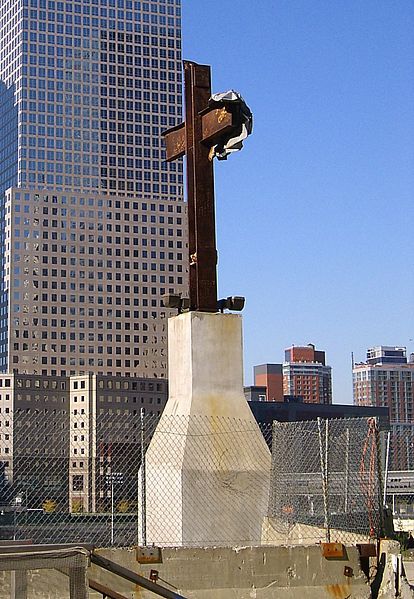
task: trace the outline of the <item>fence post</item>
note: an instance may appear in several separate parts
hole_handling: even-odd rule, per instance
[[[378,539],[383,533],[384,529],[384,505],[382,501],[383,499],[383,492],[386,493],[386,487],[383,480],[382,475],[382,464],[381,455],[380,438],[380,434],[378,420],[375,416],[374,421],[375,441],[375,445],[377,465],[378,487],[378,495],[377,499],[379,506],[379,521],[380,530],[376,531]]]
[[[114,478],[112,473],[111,478],[111,544],[112,547],[114,544]]]
[[[385,465],[385,470],[384,479],[383,486],[384,484],[383,495],[383,502],[384,508],[386,505],[386,501],[387,487],[388,479],[389,461],[390,439],[390,435],[391,435],[390,431],[388,431],[387,436],[386,448]]]
[[[325,446],[323,445],[322,434],[322,420],[319,416],[317,420],[318,426],[319,444],[320,454],[320,458],[322,481],[324,508],[324,523],[326,534],[326,542],[330,542],[329,506],[328,497],[328,459],[329,437],[329,422],[327,418],[325,421]]]
[[[346,436],[345,459],[345,485],[344,508],[344,513],[347,514],[348,512],[348,505],[349,483],[349,464],[350,434],[348,426],[346,429]]]
[[[147,546],[146,522],[146,475],[145,452],[145,408],[141,407],[140,416],[140,437],[141,459],[141,517],[142,539],[142,545]]]

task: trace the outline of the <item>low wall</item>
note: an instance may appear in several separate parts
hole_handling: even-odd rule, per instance
[[[343,599],[347,598],[364,599],[371,596],[368,582],[359,565],[359,555],[356,547],[347,547],[345,557],[338,559],[327,559],[323,557],[320,546],[302,546],[298,547],[196,548],[162,548],[162,564],[142,565],[137,563],[135,549],[100,549],[98,553],[148,578],[151,568],[159,571],[159,583],[182,594],[190,599],[257,599],[283,598],[290,599],[319,599],[330,598]],[[150,599],[154,595],[92,565],[90,569],[90,577],[116,590],[130,599]]]
[[[279,546],[231,548],[162,548],[162,563],[144,565],[137,563],[137,549],[99,549],[97,553],[129,569],[149,578],[151,569],[158,571],[158,583],[190,599],[366,599],[387,599],[398,596],[404,599],[411,599],[414,594],[404,576],[399,546],[398,542],[382,540],[380,546],[380,568],[371,583],[373,592],[360,566],[359,554],[356,547],[348,546],[341,558],[326,558],[322,553],[322,545],[302,546]],[[40,599],[69,599],[68,577],[59,571],[48,569],[44,570],[28,570],[28,596]],[[127,599],[152,599],[154,595],[135,585],[92,564],[88,572],[89,578],[99,582],[120,594]],[[13,594],[12,573],[0,569],[0,599],[23,598],[24,594]],[[89,599],[101,599],[102,595],[90,590]],[[376,558],[372,558],[374,568],[369,569],[374,577]],[[43,567],[49,567],[55,564],[44,563]]]

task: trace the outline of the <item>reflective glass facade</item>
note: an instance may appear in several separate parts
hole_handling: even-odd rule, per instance
[[[186,291],[187,273],[181,262],[186,243],[182,162],[167,164],[161,142],[161,132],[181,121],[181,29],[179,0],[157,0],[149,2],[130,0],[3,0],[0,7],[0,133],[2,213],[3,304],[1,308],[0,369],[56,375],[91,372],[128,375],[166,376],[166,334],[162,334],[166,314],[160,303],[160,293]],[[99,333],[94,330],[110,322],[113,332]],[[69,343],[52,343],[63,334]],[[119,310],[114,303],[123,300]]]

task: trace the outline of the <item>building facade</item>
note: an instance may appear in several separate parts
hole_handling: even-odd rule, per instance
[[[413,410],[414,406],[414,361],[407,362],[406,348],[393,348],[386,346],[367,349],[367,358],[366,362],[355,364],[353,368],[353,386],[354,404],[359,405],[384,406],[389,408],[391,422],[414,422]],[[392,351],[393,355],[388,354]]]
[[[254,385],[260,387],[260,386],[265,387],[265,397],[266,401],[283,401],[283,381],[282,364],[264,364],[260,365],[254,366]]]
[[[414,468],[414,363],[413,354],[408,361],[405,347],[379,346],[368,349],[366,362],[356,363],[353,368],[353,390],[354,404],[361,406],[375,406],[388,408],[391,423],[390,468],[394,470],[410,470]]]
[[[379,422],[379,428],[383,431],[388,431],[390,427],[388,411],[384,408],[357,406],[345,404],[323,404],[305,403],[298,401],[272,402],[267,403],[262,401],[253,400],[249,405],[258,423],[266,424],[270,424],[274,421],[283,422],[298,422],[312,420],[317,420],[317,418],[328,419],[342,419],[376,417]]]
[[[407,363],[406,351],[406,347],[386,346],[376,346],[367,350],[367,358],[366,362],[371,365],[380,364],[398,364]]]
[[[10,301],[7,322],[3,370],[57,376],[91,373],[125,376],[144,376],[165,378],[167,371],[167,318],[171,312],[161,306],[161,294],[186,289],[185,256],[185,211],[183,202],[153,201],[88,194],[37,192],[15,188],[6,192],[6,209],[11,216],[7,218],[5,238],[8,249],[5,253],[5,282]]]
[[[162,293],[187,293],[186,219],[181,162],[166,164],[160,133],[181,121],[181,29],[179,0],[154,0],[148,3],[106,0],[7,0],[0,5],[0,104],[2,111],[0,134],[1,299],[0,304],[0,371],[52,376],[102,375],[165,377],[167,365],[166,311],[161,304]]]
[[[253,401],[267,401],[267,389],[265,385],[254,385],[250,386],[244,386],[244,394],[246,401],[252,402]]]
[[[314,345],[310,344],[306,346],[293,346],[285,350],[285,361],[281,364],[262,364],[254,367],[254,386],[245,388],[245,396],[249,401],[296,402],[327,404],[332,404],[332,380],[331,367],[326,365],[325,352],[315,349]]]
[[[113,488],[108,481],[114,473],[122,474],[122,498],[136,504],[137,488],[136,476],[141,458],[139,450],[141,434],[141,409],[145,412],[146,444],[153,432],[147,429],[154,426],[165,405],[168,395],[167,382],[159,379],[89,375],[68,377],[16,374],[0,375],[0,460],[3,476],[10,485],[10,497],[4,497],[4,503],[10,504],[16,495],[22,496],[27,507],[38,509],[47,501],[53,502],[58,512],[109,512]]]
[[[328,404],[332,404],[332,374],[331,367],[326,365],[325,355],[324,351],[316,350],[314,344],[310,344],[306,346],[293,346],[285,350],[285,361],[283,364],[283,384],[284,394],[303,398],[303,402],[307,403]]]

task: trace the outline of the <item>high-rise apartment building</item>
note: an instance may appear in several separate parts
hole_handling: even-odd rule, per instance
[[[406,352],[406,347],[384,346],[376,346],[367,350],[367,364],[373,365],[378,364],[402,364],[407,363]]]
[[[308,403],[332,404],[332,384],[331,367],[326,365],[325,352],[317,350],[313,344],[305,346],[293,346],[285,350],[285,361],[281,364],[263,364],[254,367],[254,386],[245,388],[246,397],[251,400],[254,398],[260,400],[281,402],[288,401],[302,401]]]
[[[367,350],[366,362],[353,364],[353,396],[355,405],[364,406],[388,407],[391,426],[391,431],[389,464],[391,470],[412,470],[414,466],[414,358],[412,354],[408,362],[405,347],[389,346],[377,346]]]
[[[332,378],[331,367],[326,365],[325,351],[316,350],[314,344],[310,344],[306,346],[293,346],[285,350],[285,361],[283,364],[283,386],[285,395],[296,396],[302,397],[304,402],[311,403],[332,404]]]
[[[126,0],[5,0],[0,3],[0,195],[1,239],[0,371],[57,376],[96,375],[166,377],[167,345],[166,319],[170,313],[161,306],[162,293],[185,293],[187,287],[186,222],[181,163],[166,163],[160,133],[181,120],[181,49],[179,0],[153,0],[149,3]]]
[[[406,348],[402,347],[379,346],[367,349],[367,360],[363,363],[356,363],[353,368],[353,388],[354,404],[361,405],[383,406],[389,408],[391,422],[414,422],[414,361],[407,361]]]

